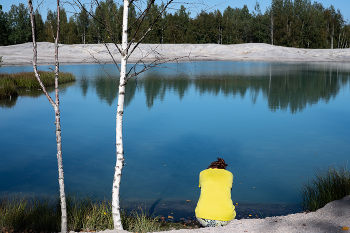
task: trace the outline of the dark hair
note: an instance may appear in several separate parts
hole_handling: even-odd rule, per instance
[[[226,169],[226,166],[228,166],[223,159],[219,158],[217,158],[217,161],[212,162],[208,168],[208,169],[211,168],[222,169]]]

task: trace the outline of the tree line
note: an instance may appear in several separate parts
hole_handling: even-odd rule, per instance
[[[232,8],[228,6],[223,12],[216,10],[211,12],[203,11],[191,18],[191,12],[182,5],[176,12],[164,12],[142,43],[148,43],[173,44],[182,43],[201,44],[205,43],[228,44],[251,43],[265,43],[282,46],[305,48],[350,48],[350,24],[344,18],[339,9],[337,11],[332,5],[326,9],[322,4],[308,0],[272,0],[271,4],[263,14],[257,1],[254,10],[250,12],[246,5],[242,8]],[[66,10],[61,7],[60,14],[60,43],[67,44],[92,44],[104,42],[121,42],[121,25],[116,22],[122,22],[123,5],[110,0],[102,0],[94,10],[87,10],[84,5],[80,5],[80,11],[68,18]],[[0,7],[0,46],[31,42],[31,30],[29,13],[27,7],[21,3],[17,6],[13,4],[8,12],[3,12]],[[56,12],[48,10],[45,21],[38,10],[35,11],[36,37],[38,42],[55,42],[53,33],[56,29]],[[150,13],[145,17],[136,39],[141,37],[161,11],[162,6],[155,3],[151,5]],[[132,4],[129,10],[129,25],[138,24],[141,17]],[[112,41],[110,33],[114,34],[117,41]],[[130,29],[127,33],[132,34],[134,29]]]

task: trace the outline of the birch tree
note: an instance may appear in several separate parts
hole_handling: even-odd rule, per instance
[[[140,43],[153,31],[163,29],[157,28],[156,23],[162,16],[173,0],[167,0],[167,2],[161,5],[158,15],[150,17],[151,11],[155,4],[155,0],[148,0],[145,9],[141,10],[142,7],[135,5],[136,0],[123,0],[123,15],[122,20],[118,18],[117,12],[113,12],[113,7],[109,8],[115,16],[116,20],[113,21],[121,25],[122,31],[121,41],[117,40],[119,38],[112,29],[116,25],[110,25],[111,20],[109,20],[106,14],[103,10],[98,0],[93,0],[98,8],[95,9],[100,9],[99,18],[96,18],[93,13],[86,10],[84,6],[79,0],[74,1],[80,8],[87,12],[91,18],[97,22],[97,24],[91,23],[99,39],[105,46],[113,61],[120,73],[119,84],[118,103],[116,117],[116,162],[112,190],[112,211],[114,227],[115,230],[123,230],[120,213],[120,202],[119,197],[122,172],[124,164],[123,130],[123,116],[124,110],[125,88],[129,79],[136,76],[142,72],[166,62],[173,62],[189,56],[178,57],[174,59],[163,58],[155,49],[151,49],[142,56],[131,68],[127,70],[127,66],[128,60],[135,50],[139,48]],[[100,35],[99,24],[104,28],[108,35],[108,38],[119,52],[121,56],[121,61],[120,66],[117,62],[114,57],[109,44],[104,41],[105,36]],[[139,9],[140,11],[134,21],[130,20],[129,13],[134,13],[134,9]],[[151,55],[156,55],[153,61],[147,63],[143,60]],[[111,5],[114,1],[109,1]],[[140,5],[140,0],[136,2]],[[137,70],[136,67],[142,67]]]
[[[66,200],[65,193],[64,178],[62,158],[61,130],[60,119],[59,96],[59,86],[58,82],[59,74],[58,49],[58,45],[60,24],[60,9],[59,0],[57,0],[57,26],[55,42],[55,101],[51,98],[42,82],[39,74],[37,68],[37,51],[36,36],[35,34],[36,30],[35,25],[35,21],[33,9],[32,0],[28,0],[28,5],[30,13],[31,25],[32,30],[33,48],[33,54],[34,52],[33,61],[33,67],[35,75],[44,93],[49,101],[53,107],[55,112],[55,120],[56,130],[55,130],[57,146],[57,156],[59,179],[58,177],[60,193],[61,213],[61,232],[63,233],[67,232],[67,219]]]
[[[119,85],[118,102],[116,118],[116,163],[114,177],[113,181],[112,196],[112,210],[114,226],[114,229],[123,229],[121,221],[120,212],[120,201],[119,199],[122,170],[124,163],[124,158],[123,135],[122,129],[123,123],[124,104],[125,90],[125,86],[128,78],[132,76],[137,75],[137,73],[130,74],[126,74],[128,58],[138,46],[141,42],[152,29],[154,25],[159,18],[163,13],[163,12],[169,5],[173,0],[169,0],[163,9],[156,18],[141,38],[133,45],[132,42],[134,42],[136,34],[138,30],[135,31],[134,38],[128,43],[128,17],[129,7],[133,0],[124,0],[123,20],[122,31],[122,46],[120,51],[121,55],[120,76]],[[144,12],[144,16],[147,14],[151,6],[154,4],[154,0],[151,0],[148,5],[146,10]],[[151,65],[145,65],[143,71],[148,69],[156,65],[159,61],[149,64]],[[140,19],[138,29],[143,21],[144,17]],[[130,47],[131,51],[129,52]]]

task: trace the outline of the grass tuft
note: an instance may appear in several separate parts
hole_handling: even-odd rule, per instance
[[[59,196],[55,197],[42,197],[17,196],[9,198],[9,197],[0,198],[0,232],[60,232],[61,213]],[[67,227],[69,231],[81,232],[100,231],[108,229],[113,229],[113,222],[111,206],[111,201],[91,196],[78,196],[73,193],[66,196],[68,221]],[[140,207],[128,214],[124,207],[121,211],[122,224],[124,229],[131,232],[151,232],[164,230],[199,227],[192,223],[168,223],[164,221],[160,221],[160,217],[153,217]]]
[[[122,223],[125,230],[133,232],[152,232],[159,231],[161,223],[159,221],[159,217],[150,217],[146,210],[144,210],[140,207],[139,206],[138,210],[132,211],[131,214],[127,214],[124,210],[123,213],[124,218],[122,218]]]
[[[5,98],[7,98],[11,96],[16,96],[18,95],[17,91],[17,87],[13,79],[12,79],[8,77],[0,77],[0,99]]]
[[[10,74],[4,73],[6,74],[0,74],[0,98],[8,98],[11,96],[16,96],[19,94],[18,89],[36,89],[36,90],[41,88],[33,72],[21,72],[19,73]],[[40,76],[43,83],[45,87],[51,86],[55,85],[55,77],[54,72],[39,71]],[[72,73],[60,72],[59,77],[59,84],[75,81],[76,79]]]
[[[346,196],[350,194],[350,172],[345,165],[337,167],[333,166],[324,167],[315,169],[315,175],[314,179],[310,179],[306,182],[304,182],[300,191],[300,197],[304,210],[309,211],[315,211],[318,209],[324,207],[328,203],[332,201],[341,199]]]

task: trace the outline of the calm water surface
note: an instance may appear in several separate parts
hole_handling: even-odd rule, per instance
[[[350,65],[325,63],[317,64],[248,62],[197,62],[166,65],[172,69],[156,68],[130,81],[127,86],[126,105],[124,116],[124,144],[126,163],[123,170],[121,193],[122,201],[129,206],[144,205],[157,214],[172,215],[177,218],[193,216],[200,191],[198,187],[198,173],[219,157],[224,158],[234,176],[232,197],[241,218],[248,214],[269,216],[301,211],[297,187],[311,175],[314,168],[332,164],[343,164],[348,162],[350,147]],[[63,157],[66,185],[68,190],[83,194],[96,194],[110,198],[115,162],[115,120],[117,100],[117,87],[113,78],[108,76],[99,65],[62,65],[60,70],[74,73],[78,80],[74,83],[62,85],[60,90]],[[54,112],[46,97],[39,92],[27,91],[28,95],[0,101],[0,196],[20,192],[30,194],[54,194],[58,192]],[[0,72],[32,71],[32,67],[1,67]],[[104,69],[111,74],[118,74],[113,65],[106,65]]]

